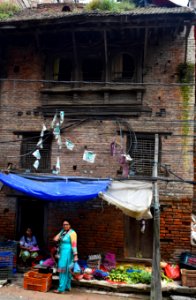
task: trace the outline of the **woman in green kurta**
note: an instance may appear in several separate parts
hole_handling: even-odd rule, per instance
[[[71,287],[71,278],[70,267],[73,263],[74,262],[78,260],[77,251],[77,236],[76,232],[72,229],[70,224],[67,220],[63,220],[63,229],[54,237],[54,241],[59,242],[59,258],[58,263],[59,281],[59,285],[57,290],[54,290],[55,293],[65,293],[66,291],[70,291]]]

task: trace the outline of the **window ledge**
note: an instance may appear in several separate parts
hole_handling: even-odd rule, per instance
[[[120,84],[117,83],[113,85],[108,85],[102,86],[98,84],[88,85],[77,87],[76,86],[72,87],[70,85],[68,86],[62,86],[47,88],[43,88],[41,91],[41,93],[49,93],[56,94],[54,93],[60,94],[60,93],[79,92],[101,92],[120,91],[127,91],[140,92],[145,91],[145,87],[141,85],[125,84],[126,83]]]

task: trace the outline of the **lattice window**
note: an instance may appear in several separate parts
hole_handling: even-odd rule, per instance
[[[23,134],[23,140],[21,146],[21,168],[30,170],[31,171],[35,171],[33,165],[36,159],[32,154],[36,149],[36,146],[38,142],[39,138],[39,134],[37,133],[30,133],[28,134]],[[47,172],[51,170],[51,138],[49,137],[43,137],[43,149],[39,149],[40,151],[41,157],[39,167],[37,170],[39,172]]]
[[[155,139],[155,135],[153,134],[143,134],[137,133],[136,136],[136,140],[132,141],[132,146],[128,141],[128,149],[130,148],[131,149],[131,153],[130,154],[133,160],[131,163],[130,170],[130,175],[143,175],[152,176],[153,167],[154,159]]]

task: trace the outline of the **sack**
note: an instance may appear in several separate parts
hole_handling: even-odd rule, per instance
[[[79,262],[74,262],[73,268],[73,272],[74,274],[79,273],[81,273],[81,269],[78,263]]]
[[[106,253],[103,264],[104,268],[108,271],[112,271],[111,270],[116,268],[116,257],[114,253]]]
[[[180,269],[179,265],[175,265],[167,264],[164,270],[165,270],[165,273],[168,278],[173,279],[179,279],[180,277]]]
[[[49,258],[47,259],[40,264],[44,266],[53,267],[55,264],[55,260],[54,262],[53,258]]]

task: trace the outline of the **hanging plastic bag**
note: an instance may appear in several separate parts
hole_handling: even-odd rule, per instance
[[[171,279],[179,279],[180,277],[180,269],[179,265],[169,264],[167,264],[164,269],[165,271],[166,276]]]
[[[76,274],[81,273],[81,269],[78,263],[79,262],[74,262],[73,269],[73,273]]]
[[[86,162],[94,163],[95,161],[96,154],[95,153],[91,151],[85,150],[83,156],[83,160],[88,161]]]
[[[66,139],[65,144],[67,148],[68,149],[72,151],[73,150],[75,145],[70,141],[71,140]]]

